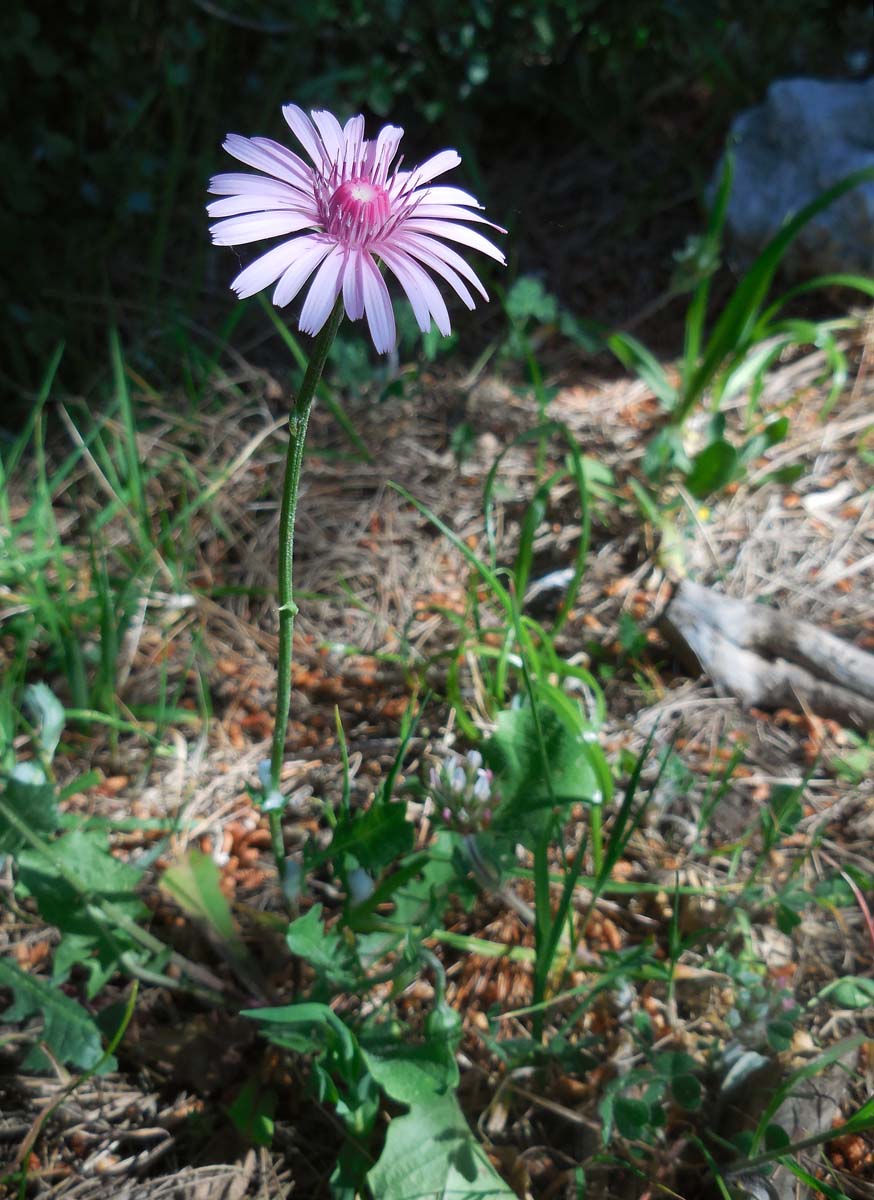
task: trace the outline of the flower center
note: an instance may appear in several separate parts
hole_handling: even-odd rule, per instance
[[[377,232],[389,218],[391,207],[389,196],[385,189],[364,178],[353,178],[345,181],[335,190],[328,203],[327,231],[340,239],[361,242]]]

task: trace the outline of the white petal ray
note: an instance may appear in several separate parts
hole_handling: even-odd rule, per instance
[[[375,144],[372,143],[372,158],[371,165],[374,172],[374,180],[383,186],[388,175],[390,165],[395,156],[404,132],[402,128],[388,125],[379,130]]]
[[[446,280],[465,304],[468,309],[473,310],[475,306],[475,300],[460,276],[443,258],[439,257],[421,244],[404,242],[403,247],[405,252],[426,266]],[[474,282],[485,299],[489,298],[474,275]]]
[[[312,224],[318,223],[319,215],[313,200],[306,201],[298,194],[289,191],[282,195],[272,195],[268,193],[235,195],[211,202],[206,206],[209,217],[215,219],[247,213],[291,210],[306,214]]]
[[[273,302],[276,307],[283,307],[293,300],[314,270],[331,249],[330,244],[314,236],[298,239],[296,243],[300,248],[299,253],[280,278],[273,294]]]
[[[351,174],[354,168],[358,163],[361,153],[364,138],[365,124],[363,115],[351,117],[347,122],[343,132],[344,138],[344,174]]]
[[[340,291],[346,255],[342,247],[335,245],[319,268],[311,285],[302,309],[299,321],[299,328],[302,332],[314,335],[320,331],[328,318]]]
[[[452,205],[435,204],[424,202],[416,205],[411,215],[428,219],[460,220],[475,223],[485,224],[502,232],[505,231],[479,214],[468,209]]]
[[[351,320],[360,319],[364,314],[363,273],[363,266],[362,259],[367,255],[357,247],[351,251],[343,276],[343,290],[344,306],[347,314]]]
[[[394,348],[396,337],[396,327],[390,297],[384,279],[369,254],[361,254],[363,297],[368,324],[375,347],[379,353],[388,353]]]
[[[410,301],[422,332],[429,332],[432,315],[440,333],[446,337],[451,331],[451,324],[445,302],[436,285],[419,264],[402,251],[383,249],[381,255],[389,268],[394,272]]]
[[[237,134],[228,134],[223,144],[224,149],[238,160],[294,185],[301,186],[301,177],[300,172],[264,144],[269,139],[249,139]],[[272,145],[278,147],[278,142]]]
[[[342,154],[345,146],[343,130],[336,118],[333,114],[325,110],[314,110],[311,114],[312,119],[320,135],[326,151],[328,159],[333,163],[338,163],[342,161]]]
[[[436,154],[417,167],[410,173],[416,187],[458,166],[461,161],[460,155],[455,150],[447,149]]]
[[[421,194],[421,203],[432,204],[449,204],[465,206],[482,209],[483,207],[474,196],[461,189],[450,186],[437,186],[433,187],[427,187],[416,193],[417,199]]]
[[[428,262],[427,255],[437,258],[460,275],[475,287],[484,299],[488,301],[488,296],[482,284],[466,260],[453,249],[441,242],[422,233],[407,232],[404,228],[395,239],[396,244],[424,262]]]
[[[313,222],[311,215],[297,212],[271,212],[267,213],[256,213],[234,217],[219,221],[210,228],[213,243],[217,245],[240,245],[262,239],[298,232],[311,226]]]
[[[324,148],[321,141],[318,137],[310,119],[299,107],[293,104],[288,104],[282,107],[283,116],[294,134],[298,139],[317,168],[321,171],[325,164]]]
[[[208,192],[215,195],[238,195],[257,194],[281,196],[290,195],[312,199],[312,188],[303,188],[286,181],[261,175],[253,175],[245,173],[228,173],[214,176],[210,181]]]
[[[231,287],[237,294],[240,299],[248,298],[275,282],[299,255],[301,245],[310,241],[308,237],[289,240],[272,249],[258,258],[241,272],[231,283]]]
[[[313,170],[304,160],[286,146],[272,139],[264,137],[252,137],[252,142],[258,147],[275,158],[279,162],[290,172],[298,174],[299,186],[312,191]]]
[[[441,220],[426,220],[412,217],[405,221],[403,227],[411,232],[420,232],[446,238],[458,242],[483,253],[505,265],[505,258],[501,251],[485,238],[464,226]]]

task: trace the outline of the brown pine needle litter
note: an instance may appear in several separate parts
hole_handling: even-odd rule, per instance
[[[647,634],[665,585],[657,531],[642,526],[627,485],[659,413],[642,383],[611,379],[556,352],[550,417],[569,426],[587,456],[613,471],[616,500],[595,496],[589,565],[573,612],[560,637],[560,653],[613,663],[603,738],[609,756],[635,755],[652,735],[651,784],[662,752],[675,757],[612,879],[641,889],[604,894],[589,917],[578,962],[568,964],[563,990],[584,989],[589,961],[654,940],[665,951],[672,920],[690,941],[669,994],[659,983],[635,983],[617,1003],[598,997],[578,1019],[572,1036],[597,1040],[602,1061],[584,1073],[515,1071],[485,1045],[489,1009],[520,1010],[531,1000],[530,962],[436,946],[448,974],[448,998],[466,1017],[460,1097],[495,1163],[521,1196],[561,1196],[573,1180],[573,1164],[598,1151],[599,1105],[611,1077],[634,1061],[628,1026],[642,1012],[665,1048],[696,1053],[697,1037],[722,1032],[730,998],[724,976],[708,967],[708,939],[731,897],[725,865],[735,855],[733,887],[754,867],[756,843],[742,841],[775,788],[807,782],[798,827],[772,848],[761,872],[772,882],[815,879],[832,867],[874,874],[874,774],[834,770],[850,750],[844,730],[811,714],[749,712],[684,674],[654,634],[630,655],[620,640],[629,617]],[[284,450],[282,388],[268,373],[243,362],[215,382],[221,410],[184,416],[172,397],[136,396],[141,460],[162,463],[148,483],[148,507],[174,517],[198,490],[205,499],[178,531],[189,568],[185,591],[156,566],[121,652],[118,691],[121,714],[177,696],[165,729],[142,721],[141,736],[71,725],[55,764],[60,786],[93,767],[100,781],[67,797],[66,812],[156,823],[113,835],[121,859],[160,845],[145,894],[155,932],[229,988],[240,986],[207,938],[157,887],[162,867],[191,845],[214,857],[246,943],[266,962],[270,993],[285,1003],[306,978],[285,954],[267,831],[246,790],[269,749],[276,630],[271,592],[278,486]],[[537,421],[537,404],[525,387],[490,370],[473,381],[425,373],[398,398],[347,397],[347,409],[364,444],[380,450],[372,463],[354,457],[326,410],[317,408],[297,536],[298,618],[294,708],[283,788],[294,800],[286,826],[290,854],[323,822],[322,803],[337,802],[343,779],[333,711],[339,709],[350,756],[352,804],[366,804],[395,757],[401,714],[431,689],[403,769],[409,779],[422,772],[433,749],[457,732],[439,695],[459,635],[450,615],[467,611],[471,581],[465,561],[388,483],[400,483],[482,556],[486,551],[481,484],[498,452]],[[30,1152],[28,1194],[40,1197],[227,1200],[323,1195],[341,1135],[334,1116],[304,1098],[302,1068],[274,1054],[263,1066],[280,1096],[272,1146],[248,1149],[214,1119],[246,1079],[253,1031],[166,989],[144,987],[115,1072],[89,1080],[63,1101]],[[761,598],[871,650],[874,644],[874,389],[868,326],[844,338],[857,380],[823,423],[822,354],[799,356],[775,368],[761,403],[792,416],[790,437],[751,469],[749,480],[706,506],[684,496],[675,521],[689,575],[739,598]],[[763,921],[750,929],[774,981],[805,999],[838,975],[870,974],[871,946],[862,909],[809,910],[792,938]],[[448,932],[530,949],[529,889],[517,881],[513,908],[496,891],[445,915]],[[53,505],[84,595],[92,586],[83,517],[108,501],[98,464],[87,456]],[[70,1080],[59,1075],[0,1075],[0,1156],[13,1155],[40,1111]],[[524,506],[535,485],[535,445],[529,444],[505,454],[495,521],[500,561],[512,561]],[[581,529],[572,494],[555,493],[535,540],[534,579],[569,563]],[[55,935],[12,902],[0,917],[0,950],[34,973],[46,973]],[[818,1040],[870,1029],[870,1017],[817,1008],[799,1025],[786,1068],[808,1061]],[[859,1137],[842,1139],[827,1151],[841,1177],[872,1188],[871,1146]],[[678,1125],[654,1171],[660,1187],[683,1190],[690,1156]],[[642,1196],[640,1179],[616,1169],[589,1175],[592,1195]],[[452,411],[472,426],[471,456],[459,467],[449,446]],[[469,709],[483,725],[488,711],[471,658],[461,676]],[[415,1025],[434,995],[420,980],[403,999],[403,1015]],[[104,527],[108,556],[130,544],[130,527],[120,515]],[[769,473],[800,462],[806,470],[796,485],[768,481]],[[834,1119],[864,1096],[856,1083],[833,1103]],[[714,783],[729,771],[712,820],[701,820]],[[525,1025],[513,1017],[500,1023],[497,1040],[518,1036]],[[24,478],[12,482],[12,513],[27,505]],[[317,879],[305,903],[336,899]],[[555,1017],[569,1018],[578,1000],[557,998]],[[60,428],[50,453],[61,457],[70,446]],[[568,826],[566,853],[574,853],[581,825]],[[121,983],[100,996],[101,1007],[123,995]],[[7,617],[19,601],[1,597]],[[870,1078],[869,1061],[852,1063]]]

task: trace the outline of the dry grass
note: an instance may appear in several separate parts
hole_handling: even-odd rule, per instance
[[[460,556],[388,484],[399,482],[483,553],[482,481],[500,447],[536,421],[536,403],[524,388],[493,374],[474,380],[424,376],[410,395],[376,406],[365,397],[350,413],[374,461],[352,459],[326,412],[317,413],[303,491],[297,546],[297,587],[304,595],[296,651],[296,687],[284,787],[296,798],[287,833],[291,849],[318,826],[313,797],[335,797],[341,778],[332,709],[340,708],[352,759],[353,799],[365,803],[398,746],[398,719],[412,692],[409,671],[452,646],[453,627],[435,606],[463,610],[468,573]],[[90,764],[103,771],[103,783],[70,799],[72,811],[173,819],[176,829],[163,860],[197,843],[215,855],[248,936],[254,912],[277,909],[263,828],[245,790],[268,751],[276,630],[271,594],[284,440],[278,387],[269,375],[243,364],[217,388],[226,392],[221,411],[187,419],[149,395],[139,397],[142,457],[167,462],[150,485],[149,504],[172,515],[194,477],[211,498],[185,525],[192,594],[175,592],[162,567],[124,648],[118,685],[128,706],[154,700],[168,683],[194,711],[199,672],[212,697],[214,718],[171,728],[169,757],[156,758],[137,740],[77,735],[57,768],[62,783]],[[629,878],[663,883],[667,891],[638,904],[603,900],[587,933],[588,950],[616,949],[665,930],[673,880],[705,887],[725,882],[726,845],[747,826],[775,783],[798,782],[810,770],[804,822],[767,869],[778,880],[803,856],[805,878],[851,863],[873,874],[874,782],[839,779],[828,764],[842,749],[842,731],[817,720],[742,712],[734,701],[682,676],[656,640],[640,662],[623,658],[616,644],[623,612],[645,625],[659,606],[664,580],[655,536],[644,533],[625,486],[657,414],[641,384],[587,378],[560,359],[551,416],[570,427],[586,453],[615,471],[618,503],[596,505],[590,566],[573,616],[562,635],[562,652],[614,661],[605,745],[637,751],[654,729],[655,751],[673,744],[692,781],[682,788],[665,781],[623,867]],[[227,1026],[154,993],[142,1001],[124,1053],[125,1072],[88,1082],[53,1113],[31,1164],[31,1192],[39,1197],[220,1200],[322,1195],[338,1135],[329,1117],[293,1098],[285,1104],[271,1151],[232,1145],[217,1114],[239,1083],[242,1068]],[[820,423],[822,359],[816,354],[777,369],[763,402],[792,414],[792,435],[731,494],[703,509],[685,496],[676,519],[690,574],[740,597],[764,598],[868,646],[874,639],[874,466],[857,453],[874,425],[868,343],[862,334],[854,347],[858,379],[827,422]],[[463,1100],[520,1195],[559,1196],[572,1182],[572,1165],[597,1147],[598,1074],[581,1081],[500,1072],[474,1033],[490,1003],[519,1007],[530,994],[526,969],[445,953],[453,999],[469,1013]],[[816,916],[787,945],[764,924],[754,927],[770,961],[785,952],[787,968],[804,994],[831,975],[866,971],[871,953],[861,913],[842,914],[838,927]],[[631,1053],[622,1033],[634,1012],[645,1011],[673,1045],[717,1020],[704,953],[691,956],[678,1013],[654,987],[637,991],[621,1021],[599,1004],[586,1014],[580,1031],[607,1040],[613,1059]],[[0,1078],[0,1147],[14,1151],[42,1106],[67,1082],[59,1077]],[[531,447],[506,455],[498,523],[500,552],[510,556],[535,479]],[[569,561],[580,529],[569,497],[558,495],[537,540],[537,575]],[[471,914],[457,913],[447,927],[523,945],[532,939],[523,915],[488,896]],[[0,926],[0,944],[34,969],[50,955],[52,935],[8,911]],[[65,509],[67,536],[74,547],[87,507],[105,502],[97,464],[86,462],[70,490],[83,499]],[[710,829],[699,827],[706,786],[738,741],[746,747]],[[432,746],[454,736],[445,707],[431,703],[406,771],[415,773]],[[463,409],[476,435],[472,457],[459,470],[452,455],[445,413]],[[155,897],[155,928],[180,936],[192,955],[203,947]],[[707,928],[714,906],[700,897],[686,901],[679,917],[685,931]],[[803,482],[792,488],[764,481],[769,471],[803,461]],[[605,1195],[642,1195],[632,1177],[592,1182]],[[207,1082],[191,1075],[198,1048],[218,1058]],[[411,1012],[429,1000],[430,989],[413,987],[405,1003]],[[465,679],[472,707],[484,714],[475,672]],[[138,853],[136,838],[118,837],[119,853]],[[128,533],[118,520],[107,533],[122,545]],[[690,854],[699,837],[709,838],[707,856]],[[842,1032],[859,1022],[834,1014]],[[301,1080],[282,1076],[292,1098]]]

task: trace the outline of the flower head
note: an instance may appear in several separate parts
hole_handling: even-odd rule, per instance
[[[207,205],[215,245],[239,245],[267,238],[288,237],[245,268],[230,284],[242,300],[275,283],[273,302],[280,308],[292,301],[315,271],[299,320],[300,331],[315,335],[326,322],[341,292],[346,313],[353,321],[365,315],[377,351],[387,354],[396,342],[395,323],[389,293],[377,260],[395,275],[408,298],[421,331],[429,331],[432,317],[442,335],[451,332],[445,301],[428,271],[443,278],[471,310],[475,304],[469,285],[485,299],[489,298],[477,277],[463,257],[439,238],[453,241],[504,263],[504,256],[488,239],[461,222],[491,224],[479,215],[476,198],[455,187],[430,185],[432,180],[457,166],[461,160],[454,150],[443,150],[414,170],[401,170],[397,153],[403,130],[387,124],[372,141],[364,138],[364,117],[354,116],[343,126],[327,111],[312,111],[311,120],[297,105],[284,106],[283,115],[313,165],[272,139],[228,134],[223,146],[232,156],[263,174],[236,173],[214,176],[208,191],[223,198]]]
[[[467,833],[486,829],[490,825],[499,797],[495,788],[492,771],[484,767],[481,753],[472,749],[463,757],[451,751],[441,762],[439,767],[431,767],[429,792],[443,823],[451,828]]]

